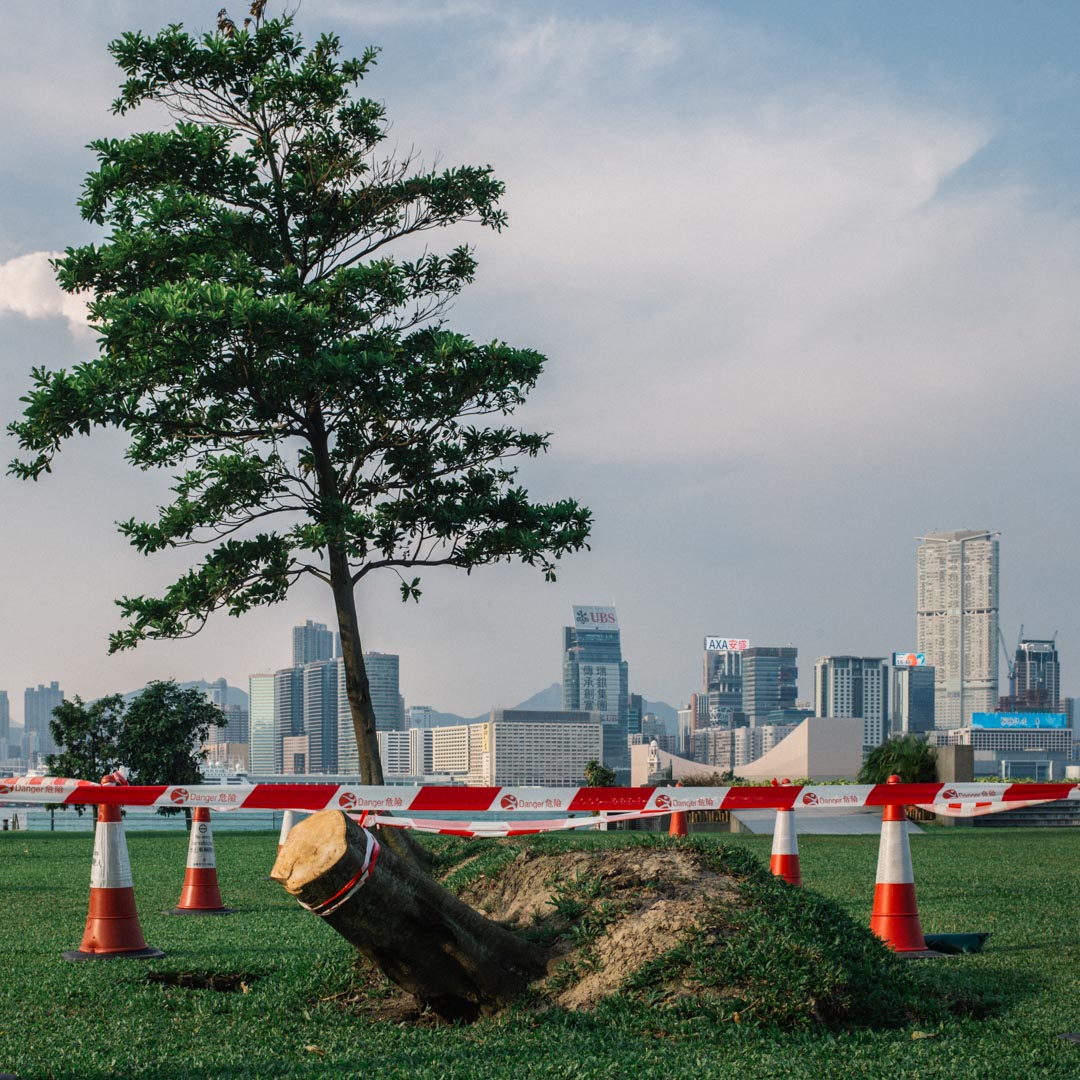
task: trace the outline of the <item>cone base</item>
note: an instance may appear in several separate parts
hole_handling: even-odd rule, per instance
[[[774,853],[770,856],[770,872],[773,876],[778,877],[791,885],[802,886],[800,862],[799,855],[795,853]]]
[[[166,955],[162,950],[151,947],[140,948],[142,949],[108,952],[87,952],[80,950],[73,950],[62,952],[62,958],[68,961],[80,961],[96,959],[115,959],[119,958],[134,959],[154,959],[161,958]]]
[[[162,913],[168,915],[228,915],[236,913],[236,909],[232,909],[224,907],[216,908],[190,908],[178,907]]]

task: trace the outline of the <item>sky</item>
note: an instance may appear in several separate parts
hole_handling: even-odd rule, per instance
[[[423,574],[421,603],[402,605],[394,577],[365,579],[358,594],[365,649],[399,654],[405,701],[468,716],[516,703],[561,678],[561,633],[575,603],[616,606],[632,691],[679,706],[700,687],[704,635],[799,647],[799,698],[812,697],[814,658],[831,654],[881,655],[914,648],[916,536],[967,527],[1000,531],[1000,619],[1005,641],[1058,634],[1064,694],[1080,694],[1077,454],[1080,318],[1080,7],[1071,0],[727,2],[566,0],[303,0],[296,19],[307,40],[332,30],[352,56],[371,43],[383,51],[361,90],[386,104],[393,148],[443,163],[490,164],[507,186],[508,230],[465,232],[479,259],[478,277],[449,315],[455,330],[543,351],[549,363],[519,422],[551,434],[551,451],[520,474],[537,499],[578,498],[595,514],[591,550],[566,558],[553,585],[532,568],[507,565]],[[151,512],[164,499],[169,477],[132,471],[117,434],[99,433],[66,445],[51,474],[36,484],[0,477],[4,621],[0,625],[0,681],[20,722],[23,688],[52,681],[87,700],[157,679],[227,678],[234,685],[291,663],[290,628],[308,618],[333,623],[329,592],[314,583],[238,620],[219,614],[198,637],[107,656],[119,595],[160,592],[186,564],[184,556],[138,556],[115,531],[115,521]],[[48,255],[99,237],[75,206],[95,138],[162,126],[158,113],[110,114],[119,79],[105,46],[124,31],[181,22],[191,31],[212,30],[221,0],[56,0],[0,8],[0,417],[15,420],[33,367],[64,368],[94,354],[79,304],[54,286]],[[17,451],[4,433],[4,462]]]

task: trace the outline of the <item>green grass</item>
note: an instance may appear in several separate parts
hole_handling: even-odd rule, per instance
[[[340,1002],[353,988],[352,948],[265,878],[276,848],[276,833],[218,833],[215,839],[223,897],[239,914],[210,918],[164,916],[180,895],[186,847],[184,834],[132,833],[128,840],[142,927],[148,943],[167,951],[164,960],[66,963],[59,953],[79,946],[86,915],[92,836],[0,832],[0,1069],[21,1077],[375,1077],[751,1077],[973,1078],[1080,1078],[1080,1046],[1056,1037],[1080,1029],[1080,931],[1080,830],[934,829],[911,841],[922,924],[927,932],[992,931],[983,954],[911,963],[929,998],[946,992],[971,1004],[957,1012],[929,1009],[939,1019],[890,1029],[780,1031],[690,1011],[663,1023],[649,1023],[641,1007],[619,1001],[590,1014],[523,1014],[461,1028],[401,1026],[344,1010]],[[802,872],[807,887],[835,900],[862,926],[869,922],[877,848],[876,837],[800,837]],[[460,861],[459,884],[479,872],[496,872],[505,857],[499,845],[454,841],[441,847],[446,860]],[[188,988],[147,981],[151,972],[238,975],[248,992]],[[770,838],[734,836],[721,839],[768,860]],[[550,844],[626,842],[624,833],[545,841]]]

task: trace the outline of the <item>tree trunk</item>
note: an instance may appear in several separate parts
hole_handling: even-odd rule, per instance
[[[327,554],[330,581],[341,642],[346,691],[357,749],[360,778],[365,785],[382,785],[384,780],[376,733],[376,721],[360,636],[352,574],[346,550],[341,539],[328,531]],[[325,516],[333,519],[340,501],[336,474],[331,463],[323,418],[318,406],[313,406],[308,415],[311,447],[315,463],[320,498],[332,511]],[[421,865],[431,865],[428,853],[416,843],[412,836],[402,830],[392,830],[386,841],[400,857]]]
[[[377,965],[386,976],[446,1020],[470,1020],[505,1009],[532,980],[543,974],[546,965],[541,950],[479,914],[429,878],[409,860],[400,859],[380,841],[388,830],[380,830],[379,837],[361,828],[340,811],[326,810],[306,818],[292,829],[275,862],[270,876]]]

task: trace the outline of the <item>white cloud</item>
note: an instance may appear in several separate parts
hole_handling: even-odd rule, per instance
[[[789,458],[808,437],[838,450],[865,442],[873,453],[895,454],[900,439],[951,439],[955,449],[972,425],[999,422],[1044,379],[1075,379],[1071,345],[1080,335],[1080,222],[1040,210],[1029,191],[1003,183],[968,191],[957,178],[995,136],[991,122],[880,93],[860,98],[823,74],[819,84],[732,103],[707,79],[698,82],[692,111],[666,115],[641,100],[592,112],[547,98],[529,102],[519,78],[508,71],[489,97],[512,97],[514,107],[486,113],[467,141],[507,180],[511,228],[503,238],[480,241],[480,285],[498,303],[513,340],[543,344],[554,359],[530,409],[530,423],[555,431],[559,447],[588,460],[700,460],[701,455],[736,452],[762,459]],[[604,66],[601,38],[581,31],[567,61],[582,77]],[[535,28],[531,48],[534,55],[561,57],[564,44],[550,22]],[[603,86],[609,103],[619,87]]]
[[[78,296],[63,292],[56,282],[50,260],[60,256],[55,252],[34,252],[0,263],[0,313],[10,313],[33,319],[64,318],[73,334],[89,332],[86,302]]]

